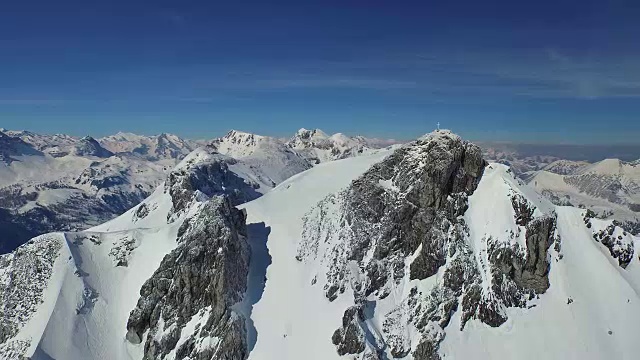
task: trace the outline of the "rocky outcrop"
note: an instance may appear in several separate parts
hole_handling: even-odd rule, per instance
[[[514,210],[515,221],[517,225],[525,226],[533,219],[533,215],[535,210],[535,206],[531,205],[527,199],[523,196],[519,194],[513,194],[511,198],[512,205]]]
[[[583,218],[586,227],[592,231],[594,240],[599,242],[607,248],[611,256],[618,261],[619,266],[625,269],[633,259],[634,251],[634,244],[631,238],[631,234],[622,228],[620,223],[616,221],[606,221],[595,219],[595,214],[592,210],[587,210]],[[592,223],[596,222],[599,226],[597,227]]]
[[[165,191],[171,195],[173,206],[168,218],[170,221],[187,209],[189,204],[193,202],[197,196],[203,195],[209,197],[219,195],[226,195],[234,206],[254,199],[262,195],[256,191],[257,184],[253,184],[239,176],[228,167],[235,164],[237,160],[218,154],[206,154],[206,158],[202,160],[196,158],[192,159],[185,159],[185,162],[170,173],[165,183]]]
[[[22,339],[12,339],[34,314],[42,303],[49,280],[53,274],[54,264],[60,252],[63,242],[60,234],[48,234],[35,239],[19,247],[12,253],[0,256],[0,298],[2,302],[0,309],[0,355],[7,359],[20,359],[30,344]]]
[[[524,266],[520,269],[514,268],[514,282],[520,287],[527,290],[532,290],[537,293],[544,293],[549,287],[548,273],[549,271],[549,263],[547,254],[550,247],[554,240],[556,221],[555,217],[548,216],[535,219],[528,224],[526,228],[526,243],[527,251]]]
[[[246,290],[250,253],[246,238],[245,215],[233,207],[228,197],[214,197],[203,205],[196,216],[186,221],[180,229],[177,248],[165,256],[159,267],[140,289],[140,296],[136,308],[131,311],[127,325],[127,340],[135,344],[144,342],[144,359],[162,359],[173,350],[176,354],[175,359],[209,359],[214,358],[239,360],[247,358],[246,332],[244,316],[231,308],[241,300]]]
[[[335,331],[332,337],[332,342],[336,347],[339,355],[356,354],[363,352],[365,349],[365,332],[363,328],[367,326],[361,325],[364,321],[363,307],[360,305],[356,305],[347,309],[344,314],[341,328]]]
[[[412,348],[410,342],[401,334],[408,322],[414,323],[426,341],[412,356],[432,360],[441,338],[437,329],[445,328],[458,305],[458,298],[462,293],[466,281],[473,282],[478,273],[470,259],[473,253],[464,244],[465,225],[461,217],[468,207],[467,198],[476,189],[486,164],[478,147],[447,131],[441,131],[429,135],[396,151],[383,161],[373,166],[339,195],[328,197],[306,216],[303,238],[296,257],[301,261],[313,260],[329,239],[336,239],[323,260],[329,268],[324,289],[328,300],[333,301],[350,286],[357,303],[371,298],[386,299],[392,288],[402,280],[408,269],[410,279],[425,279],[434,275],[443,266],[447,265],[445,276],[448,285],[429,295],[412,292],[405,304],[388,314],[383,331],[385,338],[372,342],[362,335],[371,331],[358,315],[357,307],[347,309],[342,327],[334,332],[333,341],[340,354],[363,352],[364,348],[379,349],[389,346],[393,355],[399,358],[406,356]],[[459,256],[449,265],[446,261],[456,254],[466,252],[466,257]],[[341,214],[339,219],[324,216],[337,212]],[[351,264],[357,264],[357,274]]]
[[[498,239],[486,234],[481,245],[471,242],[464,215],[468,208],[468,198],[476,190],[486,165],[479,148],[446,131],[431,134],[398,150],[381,162],[373,166],[344,191],[326,198],[306,216],[302,242],[298,249],[297,259],[301,261],[319,261],[328,268],[324,290],[328,300],[332,302],[348,291],[354,295],[354,305],[345,311],[342,325],[331,337],[339,355],[350,354],[364,360],[368,354],[382,354],[387,358],[441,359],[438,350],[453,316],[457,311],[461,312],[461,331],[469,320],[476,319],[490,326],[499,326],[507,320],[506,307],[527,307],[528,301],[549,288],[550,246],[555,241],[559,250],[559,240],[555,235],[555,214],[535,217],[536,207],[515,187],[506,193],[513,208],[512,230]],[[362,304],[381,302],[389,306],[387,299],[393,290],[395,306],[385,315],[381,331],[371,328],[365,320]],[[397,305],[398,288],[406,288],[411,281],[426,279],[434,284],[427,293],[415,284]],[[420,337],[408,336],[407,327],[415,329]]]
[[[523,307],[526,303],[527,297],[536,294],[544,293],[549,287],[548,273],[549,269],[548,251],[554,239],[556,220],[554,216],[545,216],[531,221],[526,228],[526,249],[522,250],[518,245],[505,246],[501,244],[489,242],[491,247],[489,259],[491,264],[493,280],[493,291],[501,302],[511,306]],[[500,326],[507,318],[495,313],[490,308],[482,310],[481,314],[489,325]]]

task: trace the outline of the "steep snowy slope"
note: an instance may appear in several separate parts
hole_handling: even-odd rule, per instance
[[[372,359],[413,358],[417,359],[462,358],[575,359],[637,358],[637,351],[629,345],[640,328],[640,264],[634,252],[640,240],[603,220],[590,219],[585,210],[555,206],[515,178],[509,169],[500,164],[490,164],[477,184],[478,149],[465,144],[448,132],[431,135],[385,159],[349,185],[350,178],[354,178],[382,154],[327,163],[292,178],[263,197],[243,206],[247,211],[249,224],[263,222],[271,229],[267,245],[272,262],[267,271],[264,295],[255,305],[251,316],[258,334],[250,359],[330,359],[350,354],[349,358]]]
[[[311,164],[299,154],[278,139],[232,130],[223,137],[212,141],[208,146],[217,151],[233,158],[238,159],[250,166],[255,173],[260,175],[261,182],[269,184],[272,187],[290,177],[310,168]]]

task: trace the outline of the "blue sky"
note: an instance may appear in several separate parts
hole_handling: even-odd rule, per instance
[[[325,131],[393,138],[408,139],[432,130],[437,122],[465,136],[479,140],[594,143],[599,142],[638,143],[640,132],[640,1],[583,1],[541,0],[536,2],[498,1],[383,1],[261,2],[173,1],[59,1],[3,2],[0,6],[0,127],[99,136],[122,130],[147,134],[170,132],[195,139],[219,135],[231,128],[278,136],[288,135],[300,127],[321,128]]]

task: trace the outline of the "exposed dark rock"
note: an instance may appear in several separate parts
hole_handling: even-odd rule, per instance
[[[616,230],[616,222],[604,229],[594,233],[594,239],[600,242],[607,247],[611,256],[618,260],[619,267],[626,268],[633,258],[634,252],[634,248],[633,243],[629,241],[625,241],[625,237],[620,236],[617,238],[613,235]]]
[[[145,359],[161,359],[175,348],[180,355],[177,359],[189,358],[194,359],[245,359],[247,355],[246,332],[243,315],[232,310],[231,306],[239,301],[246,290],[249,260],[249,250],[246,238],[245,218],[242,212],[234,208],[226,197],[215,197],[204,204],[195,218],[190,219],[188,227],[178,240],[179,244],[177,248],[165,256],[159,267],[140,289],[140,298],[127,323],[127,340],[133,343],[145,341]],[[201,318],[201,326],[188,336],[192,339],[176,349],[177,344],[186,323],[196,316]],[[217,337],[222,342],[214,347],[201,343],[210,337]],[[200,343],[196,348],[194,342]]]
[[[220,155],[213,155],[209,161],[197,162],[193,162],[182,168],[178,168],[170,173],[165,184],[165,191],[169,193],[172,199],[173,207],[169,216],[170,220],[176,214],[180,213],[187,208],[197,194],[200,193],[210,197],[216,195],[227,195],[234,206],[257,198],[261,195],[256,191],[254,187],[229,169],[229,165],[234,163],[237,160]]]
[[[435,338],[424,338],[416,347],[416,349],[413,353],[413,360],[442,360],[438,352],[439,344],[441,341],[441,339]]]
[[[149,213],[150,211],[148,206],[144,203],[143,203],[139,205],[135,213],[135,215],[138,219],[142,219],[146,217]]]
[[[340,194],[327,197],[315,210],[306,217],[302,243],[298,250],[297,259],[301,261],[315,257],[321,241],[334,235],[341,239],[326,260],[329,266],[325,294],[330,301],[335,300],[350,285],[356,299],[383,299],[390,294],[390,289],[406,275],[406,258],[416,256],[409,266],[410,279],[425,279],[436,274],[441,267],[446,265],[443,287],[437,287],[429,294],[411,293],[406,304],[388,314],[383,327],[386,344],[394,357],[400,358],[408,355],[411,350],[410,340],[403,337],[401,329],[407,326],[406,317],[421,331],[427,332],[434,327],[441,329],[447,327],[452,315],[459,307],[458,299],[463,293],[465,284],[476,282],[479,275],[472,252],[464,241],[466,225],[461,217],[468,208],[468,196],[475,191],[486,166],[479,148],[446,131],[441,131],[430,135],[398,150],[381,162],[374,165]],[[372,333],[366,322],[351,320],[335,332],[332,339],[340,354],[360,354],[366,349],[383,347],[366,334]],[[430,335],[414,354],[424,359],[437,359],[438,336]],[[360,274],[353,278],[347,264],[359,264]],[[338,221],[325,217],[326,213],[338,212],[342,216]],[[446,260],[455,254],[459,254],[448,265]]]
[[[362,324],[364,320],[363,308],[362,305],[354,305],[346,310],[343,316],[341,328],[335,331],[332,337],[332,342],[336,347],[339,355],[356,354],[363,352],[365,349],[365,332]]]
[[[556,225],[556,221],[555,217],[543,217],[534,220],[527,225],[526,236],[527,254],[525,263],[518,278],[517,271],[514,280],[518,286],[535,291],[537,293],[544,293],[549,287],[548,271],[549,272],[548,250],[553,240]]]
[[[515,213],[515,220],[517,225],[526,226],[533,218],[533,214],[535,210],[535,206],[529,203],[529,201],[520,194],[513,194],[511,198],[512,205]]]

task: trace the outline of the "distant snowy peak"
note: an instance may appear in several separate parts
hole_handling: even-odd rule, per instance
[[[640,228],[640,164],[626,162],[616,159],[606,159],[599,162],[592,164],[578,162],[558,161],[541,171],[536,172],[527,182],[557,204],[579,206],[591,209],[601,217],[612,217],[627,224],[626,228],[633,232],[638,232]]]
[[[329,136],[320,129],[309,130],[304,128],[300,128],[288,142],[291,147],[295,149],[305,149],[312,148],[329,149],[331,146],[332,141],[331,141]]]
[[[240,163],[250,168],[252,173],[258,177],[258,182],[270,187],[272,187],[290,177],[310,168],[311,164],[301,155],[279,139],[267,136],[263,136],[239,131],[233,130],[222,137],[211,141],[207,148],[212,150],[239,160]]]
[[[292,139],[292,142],[296,140],[296,139],[302,142],[322,141],[327,139],[330,137],[326,133],[319,129],[315,129],[309,130],[304,128],[300,128],[296,133]]]
[[[14,161],[14,157],[18,156],[29,155],[41,155],[41,153],[25,142],[19,138],[10,136],[0,131],[0,161],[8,164]]]
[[[223,137],[212,140],[208,145],[219,152],[226,155],[238,158],[242,158],[253,154],[261,148],[265,148],[269,147],[274,148],[282,145],[278,139],[254,134],[235,130],[231,130]]]
[[[636,180],[640,180],[640,167],[637,161],[635,162],[625,162],[618,159],[605,159],[586,167],[579,173],[583,174],[587,174],[610,175],[631,178]]]
[[[4,133],[15,138],[19,138],[26,143],[30,145],[36,150],[51,154],[53,155],[62,152],[68,153],[68,150],[79,141],[79,138],[64,134],[55,134],[51,135],[34,133],[29,131],[25,131],[3,130]]]
[[[72,148],[72,155],[79,156],[90,156],[102,158],[106,158],[114,155],[114,153],[108,150],[101,146],[99,142],[90,136],[86,136],[79,140]]]
[[[309,130],[302,128],[296,132],[296,133],[287,143],[291,148],[297,151],[307,158],[310,162],[315,164],[357,156],[370,153],[375,149],[379,148],[383,142],[378,139],[370,140],[361,136],[352,137],[339,133],[330,136],[321,130],[317,129]]]
[[[196,143],[189,140],[183,139],[176,135],[164,133],[159,135],[150,136],[146,136],[129,133],[119,132],[119,133],[99,139],[100,143],[107,149],[115,153],[124,154],[129,154],[144,158],[151,160],[174,159],[181,159],[196,148],[198,147]]]
[[[572,175],[585,168],[590,163],[583,161],[558,160],[546,166],[542,170],[561,175]]]

